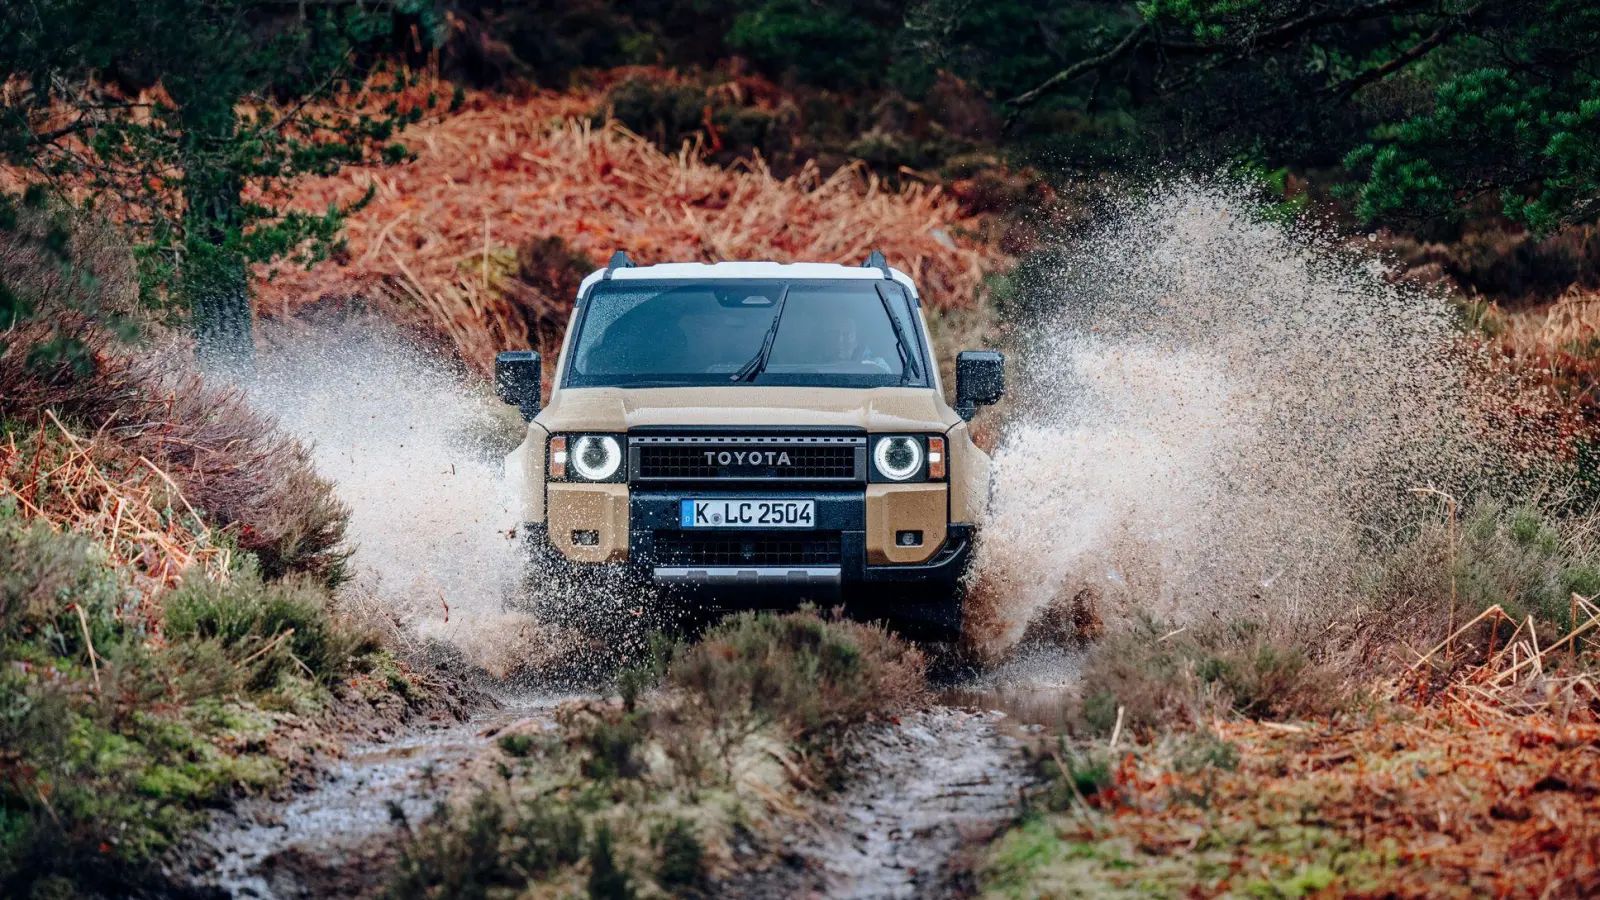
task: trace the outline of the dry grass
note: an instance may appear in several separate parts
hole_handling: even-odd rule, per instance
[[[1530,380],[1553,389],[1569,408],[1579,410],[1592,425],[1600,408],[1600,292],[1572,289],[1554,303],[1511,312],[1490,306],[1483,318],[1485,327],[1494,335],[1494,346],[1507,364]]]
[[[1600,726],[1549,717],[1512,717],[1490,710],[1449,705],[1387,707],[1373,716],[1333,724],[1219,723],[1212,734],[1197,741],[1136,748],[1101,762],[1101,784],[1085,778],[1082,762],[1073,774],[1088,802],[1077,815],[1047,817],[1048,842],[1025,857],[1003,842],[990,873],[996,893],[1039,896],[1061,886],[1105,896],[1591,897],[1600,887],[1600,761],[1591,750],[1600,740]],[[1058,755],[1041,760],[1045,768],[1073,766]]]
[[[1600,611],[1588,598],[1572,597],[1577,626],[1555,642],[1542,642],[1531,617],[1512,627],[1496,605],[1418,658],[1408,673],[1380,687],[1363,712],[1283,722],[1214,716],[1189,731],[1167,732],[1117,744],[1119,730],[1090,743],[1038,745],[1034,752],[1045,787],[1035,798],[1052,813],[1029,821],[992,847],[981,874],[990,895],[1150,896],[1583,897],[1600,890],[1600,700],[1594,676]],[[1483,654],[1485,632],[1498,636]],[[1459,666],[1462,656],[1482,661]]]
[[[226,529],[229,543],[256,554],[267,577],[303,572],[331,584],[341,580],[346,552],[340,548],[348,512],[331,493],[331,485],[315,473],[308,450],[250,407],[239,390],[218,387],[146,353],[135,359],[132,348],[120,348],[91,324],[60,313],[53,320],[16,329],[0,355],[0,416],[12,430],[40,429],[38,438],[11,436],[18,446],[48,444],[42,429],[54,419],[79,442],[74,464],[97,468],[110,490],[127,483],[128,500],[143,496],[194,520],[189,526],[197,536]],[[29,348],[54,332],[70,333],[85,344],[84,359],[45,365],[29,360]],[[4,470],[8,492],[27,498],[57,483],[28,460]],[[93,516],[109,516],[108,527],[117,521],[114,492],[73,501]],[[158,469],[166,492],[148,493],[144,486]],[[179,570],[189,557],[187,550],[170,557]],[[165,572],[167,565],[150,563],[147,570]],[[55,511],[77,521],[69,507]],[[220,544],[217,535],[208,535],[208,546]]]
[[[25,518],[44,522],[56,531],[82,534],[105,547],[111,564],[130,574],[135,589],[148,607],[156,594],[179,583],[184,572],[194,566],[214,575],[228,571],[228,552],[211,544],[209,530],[162,469],[145,459],[132,468],[107,466],[101,459],[92,440],[76,437],[49,414],[54,430],[41,430],[19,443],[16,434],[8,434],[0,449],[0,497],[14,501]]]
[[[286,267],[262,275],[257,291],[260,314],[285,318],[321,299],[366,298],[402,320],[445,335],[466,361],[485,371],[497,350],[527,346],[540,321],[565,318],[572,297],[513,294],[499,285],[511,249],[553,236],[599,265],[616,249],[627,249],[637,262],[761,259],[858,263],[875,247],[917,280],[930,305],[941,308],[968,308],[982,290],[982,277],[1005,262],[998,253],[970,238],[982,222],[962,214],[959,202],[936,187],[915,184],[893,192],[858,165],[824,177],[811,167],[788,179],[777,179],[759,159],[722,169],[705,161],[697,147],[670,154],[614,123],[594,127],[578,114],[596,105],[600,95],[538,93],[523,99],[472,94],[462,111],[404,133],[418,159],[395,168],[357,169],[295,185],[295,204],[314,210],[359,199],[371,184],[377,196],[348,221],[348,252],[308,271]]]

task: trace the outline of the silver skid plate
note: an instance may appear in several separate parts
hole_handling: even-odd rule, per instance
[[[841,580],[841,567],[751,567],[737,566],[715,567],[692,567],[656,567],[653,573],[655,582],[667,584],[710,584],[734,586],[797,585],[838,586]]]

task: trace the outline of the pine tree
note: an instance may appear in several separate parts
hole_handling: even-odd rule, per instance
[[[315,259],[332,250],[345,209],[309,214],[283,208],[276,189],[302,175],[332,173],[344,164],[405,157],[392,136],[424,111],[369,100],[357,107],[348,102],[357,91],[398,94],[407,84],[402,75],[371,82],[397,23],[412,21],[419,44],[433,28],[427,0],[391,0],[372,4],[327,0],[310,9],[304,0],[31,0],[4,4],[0,19],[0,152],[9,163],[27,168],[30,179],[88,199],[127,227],[139,244],[149,300],[180,305],[191,313],[203,353],[237,359],[250,351],[249,264],[287,256]]]

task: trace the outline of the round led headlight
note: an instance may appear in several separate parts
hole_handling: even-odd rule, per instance
[[[578,438],[574,443],[570,458],[573,467],[582,478],[592,481],[602,481],[612,477],[619,469],[622,459],[620,446],[616,438],[609,436],[586,435]]]
[[[874,462],[879,473],[892,481],[904,481],[913,477],[921,470],[924,458],[924,450],[920,440],[910,437],[889,437],[878,440],[874,449]]]

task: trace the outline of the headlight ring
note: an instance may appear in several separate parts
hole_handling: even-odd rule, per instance
[[[873,450],[873,461],[878,473],[890,481],[901,482],[911,480],[921,473],[926,456],[922,441],[918,438],[907,436],[889,436],[878,439]]]
[[[608,435],[581,435],[573,441],[569,459],[572,468],[578,476],[589,481],[605,481],[614,477],[621,467],[623,456],[620,443],[615,437]]]

